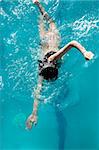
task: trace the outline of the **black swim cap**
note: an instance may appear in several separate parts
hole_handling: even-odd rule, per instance
[[[49,80],[56,80],[58,76],[58,68],[52,66],[48,66],[48,67],[43,68],[41,72],[40,71],[40,75],[42,75],[44,79]]]
[[[58,70],[57,63],[55,62],[50,62],[49,64],[48,59],[51,55],[52,55],[56,53],[55,51],[51,51],[47,53],[44,57],[43,61],[40,61],[39,64],[39,75],[44,76],[42,77],[46,80],[56,80],[58,77]]]

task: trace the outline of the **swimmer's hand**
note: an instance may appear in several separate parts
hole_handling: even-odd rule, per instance
[[[27,129],[31,129],[34,123],[35,126],[37,123],[37,116],[32,114],[28,117],[28,118],[26,122]]]
[[[40,1],[38,0],[32,0],[34,4],[38,3]]]
[[[83,54],[86,60],[90,60],[93,59],[94,55],[91,51],[85,51]]]

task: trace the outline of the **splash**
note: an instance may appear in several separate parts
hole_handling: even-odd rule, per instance
[[[89,16],[88,18],[88,15],[84,15],[83,17],[78,20],[77,20],[74,22],[73,22],[71,26],[72,26],[72,28],[74,35],[75,36],[79,38],[86,37],[87,35],[87,37],[91,35],[92,35],[92,31],[95,31],[99,29],[99,19],[92,17]]]
[[[52,15],[53,17],[58,8],[59,4],[60,1],[58,0],[55,1],[55,0],[52,1],[48,1],[51,2],[52,2],[51,8],[49,8],[49,13],[53,14]]]
[[[99,57],[96,53],[95,55],[91,61],[86,61],[83,65],[83,67],[87,68],[95,62]]]
[[[0,89],[1,91],[4,85],[3,80],[1,75],[0,78]]]

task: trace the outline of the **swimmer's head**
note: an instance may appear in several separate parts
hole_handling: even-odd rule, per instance
[[[50,66],[48,67],[43,68],[41,72],[40,71],[40,75],[42,75],[45,80],[50,80],[48,81],[55,80],[58,78],[58,69],[55,67]]]

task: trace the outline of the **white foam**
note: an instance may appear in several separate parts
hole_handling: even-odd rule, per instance
[[[82,17],[78,20],[77,20],[71,24],[72,30],[74,31],[74,35],[79,37],[80,38],[84,37],[85,36],[89,36],[90,35],[90,31],[92,31],[94,29],[99,29],[98,22],[99,24],[99,19],[91,17],[90,15],[88,18],[88,15],[85,15]]]
[[[1,91],[4,85],[2,76],[0,76],[0,89]]]

